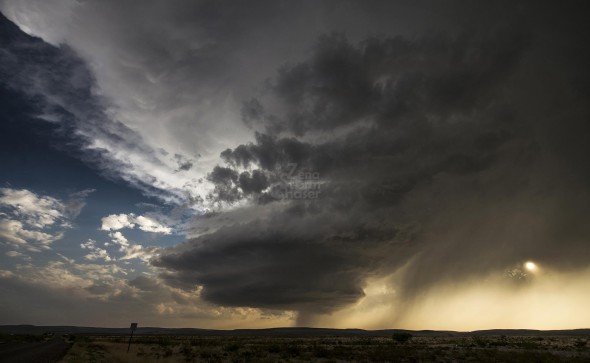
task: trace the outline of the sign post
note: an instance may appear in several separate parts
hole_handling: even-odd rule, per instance
[[[130,330],[131,328],[131,334],[129,339],[127,353],[129,352],[130,346],[134,331],[137,327],[138,324],[136,323],[131,323]]]

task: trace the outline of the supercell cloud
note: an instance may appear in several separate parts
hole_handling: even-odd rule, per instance
[[[360,300],[368,277],[392,274],[405,265],[407,277],[398,285],[402,298],[412,298],[416,292],[436,285],[501,270],[532,256],[547,266],[571,265],[582,268],[587,262],[577,254],[584,248],[587,230],[566,229],[566,224],[582,225],[586,208],[587,191],[573,173],[584,169],[567,170],[537,135],[552,117],[532,119],[536,111],[519,99],[534,91],[523,73],[532,67],[541,67],[533,56],[533,35],[514,28],[497,28],[473,33],[441,34],[407,38],[372,37],[353,45],[340,33],[319,38],[309,58],[281,69],[260,95],[244,102],[243,117],[246,123],[257,129],[255,141],[222,152],[226,166],[214,169],[208,178],[217,185],[213,197],[231,204],[244,197],[253,204],[243,207],[253,214],[265,209],[274,209],[270,216],[233,221],[215,232],[196,238],[163,254],[154,264],[173,270],[165,279],[203,285],[203,298],[219,304],[296,310],[302,312],[330,311]],[[286,184],[284,178],[309,178],[316,172],[318,198],[283,198],[289,188],[309,190],[304,183]],[[248,175],[260,175],[266,189],[251,191]],[[584,103],[572,104],[582,116],[585,111]]]
[[[252,2],[210,1],[135,2],[63,1],[50,5],[43,1],[0,1],[4,18],[0,72],[3,84],[31,101],[31,114],[54,127],[54,133],[67,142],[52,146],[83,161],[100,175],[140,191],[161,209],[146,213],[130,203],[124,209],[110,210],[96,218],[94,230],[102,232],[103,244],[94,236],[78,241],[86,265],[63,257],[43,267],[51,272],[68,269],[84,288],[80,296],[151,302],[160,316],[170,319],[191,315],[193,324],[228,327],[240,314],[284,324],[314,325],[429,328],[428,322],[438,319],[454,329],[497,327],[474,311],[469,322],[442,317],[460,297],[480,307],[492,301],[503,327],[573,327],[575,320],[567,316],[557,325],[523,317],[514,306],[545,290],[558,297],[560,284],[565,287],[563,305],[537,305],[538,313],[590,303],[582,278],[588,277],[590,196],[589,126],[590,53],[583,37],[587,27],[575,1],[567,5],[545,2],[376,2],[368,5],[357,2]],[[0,234],[9,258],[26,260],[25,250],[46,248],[63,236],[45,227],[61,223],[64,229],[84,211],[94,190],[89,186],[63,201],[22,189],[2,188]],[[146,272],[140,276],[124,269],[129,260],[142,265]],[[23,267],[22,283],[35,285],[39,277]],[[536,275],[522,267],[525,261],[535,261],[541,271]],[[100,279],[89,283],[88,269],[100,269]],[[175,235],[183,240],[151,243]]]

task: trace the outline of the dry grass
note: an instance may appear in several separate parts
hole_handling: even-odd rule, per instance
[[[123,362],[264,362],[353,362],[357,361],[374,362],[545,362],[590,362],[590,347],[586,338],[564,337],[412,337],[407,340],[382,337],[260,337],[249,336],[229,337],[148,336],[140,336],[135,339],[128,354],[126,337],[105,337],[79,338],[62,362],[106,362],[110,363]]]
[[[154,362],[169,363],[181,362],[173,349],[164,357],[164,352],[160,352],[159,346],[155,345],[141,344],[132,344],[127,353],[127,343],[106,341],[98,338],[97,339],[85,340],[76,342],[61,362],[66,363],[76,363],[80,362],[99,363],[137,363],[141,362],[150,363]]]

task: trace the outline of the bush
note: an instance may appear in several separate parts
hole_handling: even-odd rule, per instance
[[[402,344],[408,342],[412,337],[413,336],[409,333],[402,332],[398,333],[394,333],[392,336],[392,339],[397,342]]]
[[[271,353],[279,353],[281,351],[281,347],[280,346],[276,344],[273,344],[268,347],[268,351]]]
[[[225,351],[230,352],[237,352],[240,348],[239,344],[233,343],[226,346],[224,347]]]

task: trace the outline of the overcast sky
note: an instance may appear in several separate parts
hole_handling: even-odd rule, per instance
[[[145,326],[233,328],[247,327],[302,326],[473,330],[491,328],[578,328],[590,326],[590,142],[590,85],[588,27],[582,1],[198,1],[0,0],[0,324],[51,324],[123,326],[134,320]]]

